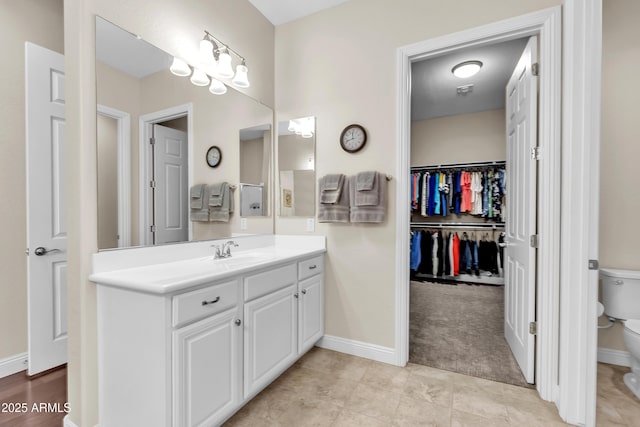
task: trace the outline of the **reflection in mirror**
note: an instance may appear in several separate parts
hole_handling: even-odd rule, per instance
[[[254,216],[268,216],[268,192],[264,191],[268,185],[271,172],[270,167],[272,134],[270,124],[264,124],[249,128],[241,129],[239,133],[240,149],[240,213],[241,217]]]
[[[280,216],[297,216],[310,217],[315,216],[315,117],[306,117],[285,121],[278,122],[278,151]]]
[[[190,187],[202,184],[213,185],[225,182],[238,189],[245,182],[238,169],[243,151],[237,142],[239,130],[261,127],[270,131],[273,121],[273,110],[233,88],[222,95],[214,95],[206,88],[194,86],[188,77],[176,77],[169,70],[173,58],[165,52],[100,17],[96,17],[96,47],[98,190],[98,249],[170,243],[229,237],[240,232],[240,199],[235,196],[233,213],[221,221],[218,216],[192,223],[190,216]],[[261,215],[269,215],[271,172],[271,141],[271,137],[263,141],[260,176],[245,183],[262,185]],[[273,233],[273,222],[256,218],[241,233]],[[207,149],[215,144],[222,151],[222,160],[216,168],[208,167],[206,160]]]

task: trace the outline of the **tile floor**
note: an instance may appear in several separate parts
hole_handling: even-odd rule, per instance
[[[291,368],[228,421],[225,426],[365,426],[369,427],[408,426],[540,426],[549,427],[565,425],[558,415],[554,404],[540,400],[536,390],[496,382],[414,364],[401,368],[315,347]],[[604,404],[609,418],[619,420],[624,423],[611,425],[633,426],[629,422],[640,419],[633,408],[621,409],[610,404]],[[610,371],[604,378],[615,384]],[[612,408],[618,408],[615,414]]]

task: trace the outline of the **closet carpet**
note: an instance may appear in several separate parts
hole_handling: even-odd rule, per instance
[[[409,361],[413,363],[456,372],[467,375],[525,387],[532,387],[525,380],[504,336],[504,287],[461,284],[454,285],[412,281],[410,300],[410,328]]]

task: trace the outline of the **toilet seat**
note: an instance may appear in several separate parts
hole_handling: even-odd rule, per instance
[[[624,322],[624,327],[627,329],[631,332],[637,335],[640,335],[640,319],[629,319]]]

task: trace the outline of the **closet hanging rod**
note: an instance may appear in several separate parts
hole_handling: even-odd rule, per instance
[[[482,167],[493,166],[505,166],[507,161],[489,161],[487,162],[474,162],[466,163],[444,164],[435,165],[415,166],[410,167],[411,171],[425,170],[442,169],[468,168]]]
[[[411,228],[491,228],[496,229],[505,227],[505,223],[485,223],[463,222],[453,222],[449,223],[435,222],[411,222],[410,224]]]

